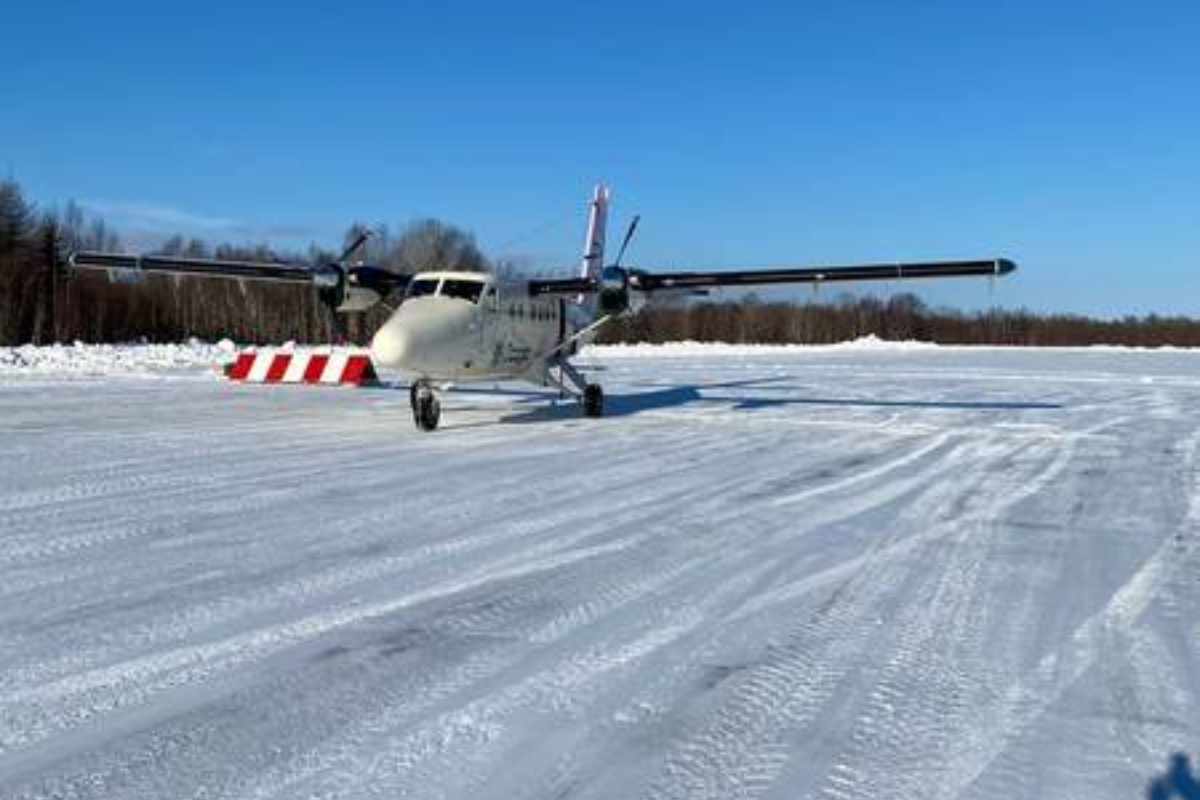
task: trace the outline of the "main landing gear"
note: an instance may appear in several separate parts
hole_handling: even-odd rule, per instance
[[[582,400],[582,409],[584,417],[594,418],[598,418],[602,416],[603,412],[603,391],[600,385],[596,384],[587,384],[584,389]]]
[[[557,374],[549,373],[550,379],[564,391],[576,396],[580,401],[582,416],[589,418],[600,418],[604,413],[604,394],[600,385],[587,382],[582,375],[564,360],[554,364]],[[439,424],[441,411],[439,395],[439,389],[429,379],[419,379],[410,386],[410,403],[415,425],[419,430],[427,432],[436,430]]]
[[[419,380],[413,384],[410,390],[410,400],[414,421],[418,429],[425,431],[432,431],[437,428],[440,418],[440,403],[433,386],[429,381]]]
[[[549,373],[550,379],[558,385],[562,390],[575,395],[580,399],[583,417],[594,418],[602,417],[604,400],[603,391],[600,385],[587,382],[583,375],[570,364],[564,357],[555,361],[552,366],[557,370],[557,374]]]

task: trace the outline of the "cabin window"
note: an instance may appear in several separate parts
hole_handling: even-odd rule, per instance
[[[430,278],[412,280],[408,286],[406,293],[406,298],[413,298],[432,295],[436,294],[441,279]]]

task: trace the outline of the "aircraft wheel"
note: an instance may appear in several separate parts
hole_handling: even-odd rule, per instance
[[[440,418],[440,404],[433,393],[418,396],[416,407],[414,411],[414,419],[418,428],[423,431],[432,431],[437,428]]]
[[[410,402],[414,420],[417,428],[423,431],[431,431],[437,428],[440,417],[440,404],[431,386],[427,382],[417,381],[410,389]]]
[[[598,418],[602,416],[603,412],[603,389],[597,384],[590,384],[585,387],[583,398],[583,416],[591,418]]]

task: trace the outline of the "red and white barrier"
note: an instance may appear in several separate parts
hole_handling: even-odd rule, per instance
[[[331,352],[290,350],[289,351],[265,350],[242,351],[225,369],[227,377],[232,380],[250,383],[320,384],[329,385],[364,385],[376,383],[378,379],[369,355],[365,351]]]

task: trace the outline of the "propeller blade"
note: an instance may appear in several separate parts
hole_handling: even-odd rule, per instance
[[[619,267],[622,261],[627,248],[637,228],[640,221],[640,215],[635,215],[631,221],[618,252],[617,257],[613,265]]]
[[[341,264],[347,261],[356,252],[373,236],[374,232],[370,229],[364,228],[359,233],[357,237],[344,250],[339,256],[336,261],[337,264]]]

